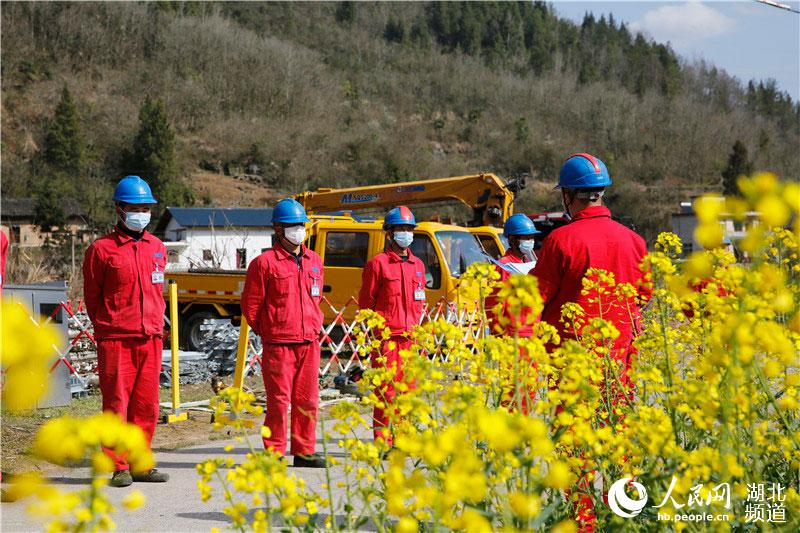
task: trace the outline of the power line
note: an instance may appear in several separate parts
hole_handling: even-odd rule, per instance
[[[790,5],[781,3],[771,0],[754,0],[755,2],[764,4],[779,8],[779,9],[783,9],[791,12],[800,14],[800,10],[794,8]]]

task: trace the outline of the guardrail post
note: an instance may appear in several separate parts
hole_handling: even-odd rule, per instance
[[[239,337],[237,349],[237,357],[234,375],[234,381],[233,386],[239,389],[243,388],[244,377],[244,372],[247,360],[247,356],[249,345],[249,334],[251,329],[243,314],[241,318]]]
[[[245,370],[247,361],[247,357],[249,346],[249,342],[250,326],[242,313],[240,324],[240,329],[237,350],[237,356],[234,374],[233,387],[242,390],[244,385]],[[238,400],[234,400],[237,404],[231,406],[231,419],[235,419],[241,408],[238,404]]]
[[[179,348],[178,290],[176,280],[169,280],[170,329],[171,361],[172,411],[166,418],[166,423],[172,423],[184,420],[188,420],[188,413],[180,410],[180,399]]]

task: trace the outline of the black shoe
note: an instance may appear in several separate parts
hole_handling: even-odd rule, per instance
[[[315,453],[308,455],[300,455],[298,454],[294,455],[293,465],[294,467],[313,468],[325,468],[327,465],[327,461],[325,457],[317,453]]]
[[[168,481],[169,475],[165,473],[160,472],[155,468],[146,472],[138,474],[134,474],[131,481],[142,482],[152,482],[159,483]]]
[[[125,487],[129,486],[133,483],[133,479],[129,470],[120,470],[114,472],[110,481],[110,485],[114,487]]]

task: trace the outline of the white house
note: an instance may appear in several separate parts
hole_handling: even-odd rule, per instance
[[[167,270],[183,270],[203,268],[223,269],[227,270],[246,269],[250,261],[267,249],[272,247],[273,230],[271,226],[272,208],[184,208],[168,207],[160,219],[155,230],[163,239],[168,251],[168,261]]]
[[[695,251],[702,250],[702,245],[695,240],[694,232],[699,223],[694,210],[694,203],[698,197],[693,197],[691,201],[684,201],[680,203],[680,211],[671,215],[672,232],[679,236],[683,244],[683,252],[685,256]],[[748,229],[759,223],[758,212],[748,210],[745,214],[744,220],[736,220],[730,213],[722,212],[719,217],[719,221],[723,228],[723,235],[735,247],[737,242],[745,236]],[[717,200],[724,202],[724,197],[720,196]]]

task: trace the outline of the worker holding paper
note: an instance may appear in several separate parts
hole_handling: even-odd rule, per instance
[[[526,214],[515,214],[508,218],[504,226],[504,234],[508,240],[509,247],[504,256],[497,261],[493,261],[500,276],[500,282],[493,292],[486,300],[487,317],[492,331],[498,333],[502,332],[510,336],[530,337],[532,333],[532,321],[528,322],[528,313],[524,310],[516,317],[510,316],[504,305],[503,313],[510,321],[504,327],[500,324],[493,310],[498,303],[497,294],[500,289],[499,285],[507,281],[512,274],[526,274],[536,265],[536,256],[533,250],[535,235],[539,233],[533,222]]]

